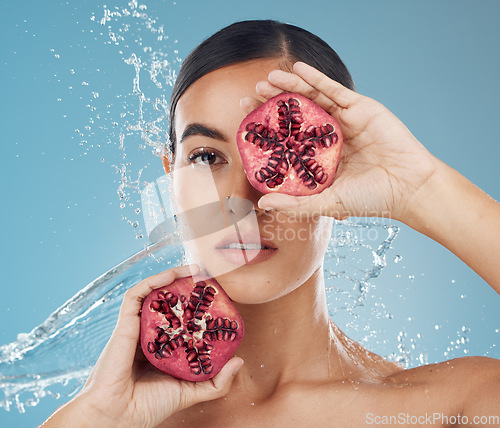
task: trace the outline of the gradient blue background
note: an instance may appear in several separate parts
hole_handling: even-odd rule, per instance
[[[28,332],[95,277],[142,248],[146,239],[136,239],[137,232],[125,219],[142,223],[142,216],[135,215],[133,206],[121,210],[116,192],[120,180],[113,166],[123,162],[116,133],[108,145],[102,139],[110,136],[98,128],[103,124],[111,128],[112,114],[85,134],[86,145],[74,129],[83,129],[95,115],[86,105],[94,105],[104,113],[107,104],[118,104],[120,93],[132,92],[133,71],[109,40],[98,22],[103,15],[103,6],[126,5],[116,1],[20,2],[9,0],[3,3],[1,18],[1,159],[0,180],[2,199],[0,218],[2,226],[0,324],[0,344],[12,342],[20,332]],[[296,1],[276,2],[258,0],[246,1],[148,1],[148,15],[157,17],[169,38],[165,43],[165,51],[178,50],[181,59],[204,38],[232,21],[254,18],[273,18],[299,25],[319,35],[333,46],[350,69],[359,92],[379,100],[395,113],[433,154],[459,171],[493,197],[499,200],[500,110],[499,2],[458,0],[406,2],[396,1]],[[396,353],[397,333],[403,328],[409,337],[423,336],[417,342],[417,352],[427,352],[430,362],[446,359],[443,352],[463,325],[470,329],[469,354],[498,357],[499,298],[482,279],[441,246],[404,226],[388,256],[388,265],[377,282],[376,294],[394,315],[394,319],[372,324]],[[0,410],[0,426],[33,426],[42,422],[61,402],[48,397],[24,415]],[[150,180],[162,174],[161,163],[146,151],[136,156],[129,138],[126,162],[150,164],[146,174]],[[396,253],[404,258],[397,264],[392,261]],[[464,355],[460,348],[449,357]],[[99,91],[98,105],[91,91]],[[140,50],[132,44],[129,51]]]

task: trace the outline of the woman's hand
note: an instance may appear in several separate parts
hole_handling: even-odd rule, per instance
[[[276,69],[270,73],[266,82],[258,82],[257,93],[265,98],[270,98],[284,91],[298,93],[309,98],[337,119],[340,124],[344,139],[344,144],[335,179],[332,185],[320,194],[310,196],[296,197],[280,194],[265,195],[259,201],[260,208],[273,208],[288,211],[305,212],[341,218],[352,216],[368,216],[389,217],[404,221],[405,216],[417,192],[422,189],[433,175],[436,168],[436,160],[411,133],[399,119],[380,103],[346,88],[305,63],[298,62],[293,65],[293,74]],[[244,99],[242,103],[245,109],[250,110],[257,107],[259,102],[253,99]]]
[[[397,117],[381,104],[346,88],[305,63],[298,62],[293,65],[293,74],[276,69],[270,73],[267,80],[257,84],[257,93],[265,98],[270,98],[284,91],[298,93],[311,99],[337,119],[344,135],[344,144],[336,176],[331,186],[317,195],[295,197],[278,193],[265,195],[258,202],[259,207],[279,209],[287,212],[325,215],[341,219],[351,216],[366,216],[389,217],[400,221],[440,243],[459,257],[481,276],[500,294],[500,265],[497,260],[500,249],[500,205],[456,171],[430,154]],[[260,101],[252,98],[244,98],[241,103],[244,109],[251,110],[259,106]]]
[[[107,427],[155,427],[175,413],[200,402],[211,400],[224,396],[228,392],[234,375],[244,362],[239,358],[232,358],[215,378],[202,382],[189,382],[176,379],[161,372],[149,363],[143,354],[139,343],[140,327],[140,310],[145,297],[154,289],[170,284],[177,278],[196,274],[199,270],[197,264],[170,269],[146,279],[130,289],[125,294],[115,330],[81,392],[70,402],[58,410],[42,427],[63,426],[78,427],[82,426]]]

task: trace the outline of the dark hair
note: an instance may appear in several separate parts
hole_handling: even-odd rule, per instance
[[[182,95],[193,83],[206,74],[217,69],[225,66],[260,58],[282,58],[291,64],[297,61],[302,61],[314,67],[332,79],[353,90],[355,89],[352,78],[348,70],[335,51],[323,40],[311,33],[301,28],[272,20],[251,20],[234,23],[222,29],[204,41],[192,51],[183,63],[173,88],[170,105],[169,134],[170,139],[169,148],[171,156],[175,156],[175,142],[176,138],[174,124],[176,104]]]

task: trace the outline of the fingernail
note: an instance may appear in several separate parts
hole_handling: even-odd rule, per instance
[[[273,211],[276,209],[273,207],[265,206],[260,208],[264,209],[264,211]]]
[[[241,364],[233,370],[233,376],[235,376],[241,368],[243,364],[243,363]]]
[[[260,199],[257,203],[258,207],[261,209],[263,209],[267,211],[268,210],[272,210],[273,208],[268,206],[267,207],[265,203],[261,203],[261,201]]]
[[[276,193],[269,197],[268,195],[267,197],[263,196],[258,202],[259,208],[267,210],[275,210],[277,205],[280,209],[293,208],[295,204],[294,198],[288,195],[280,194]],[[272,202],[274,206],[272,206],[267,202]]]

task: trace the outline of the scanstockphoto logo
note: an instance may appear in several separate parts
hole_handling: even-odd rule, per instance
[[[399,412],[401,413],[390,415],[379,415],[372,413],[367,413],[365,419],[366,425],[378,425],[395,426],[399,425],[406,426],[410,425],[419,426],[431,425],[432,426],[438,425],[443,426],[471,426],[492,426],[500,424],[500,416],[482,415],[469,416],[460,414],[454,415],[447,415],[441,412],[427,413],[420,415],[413,415],[406,412]]]

